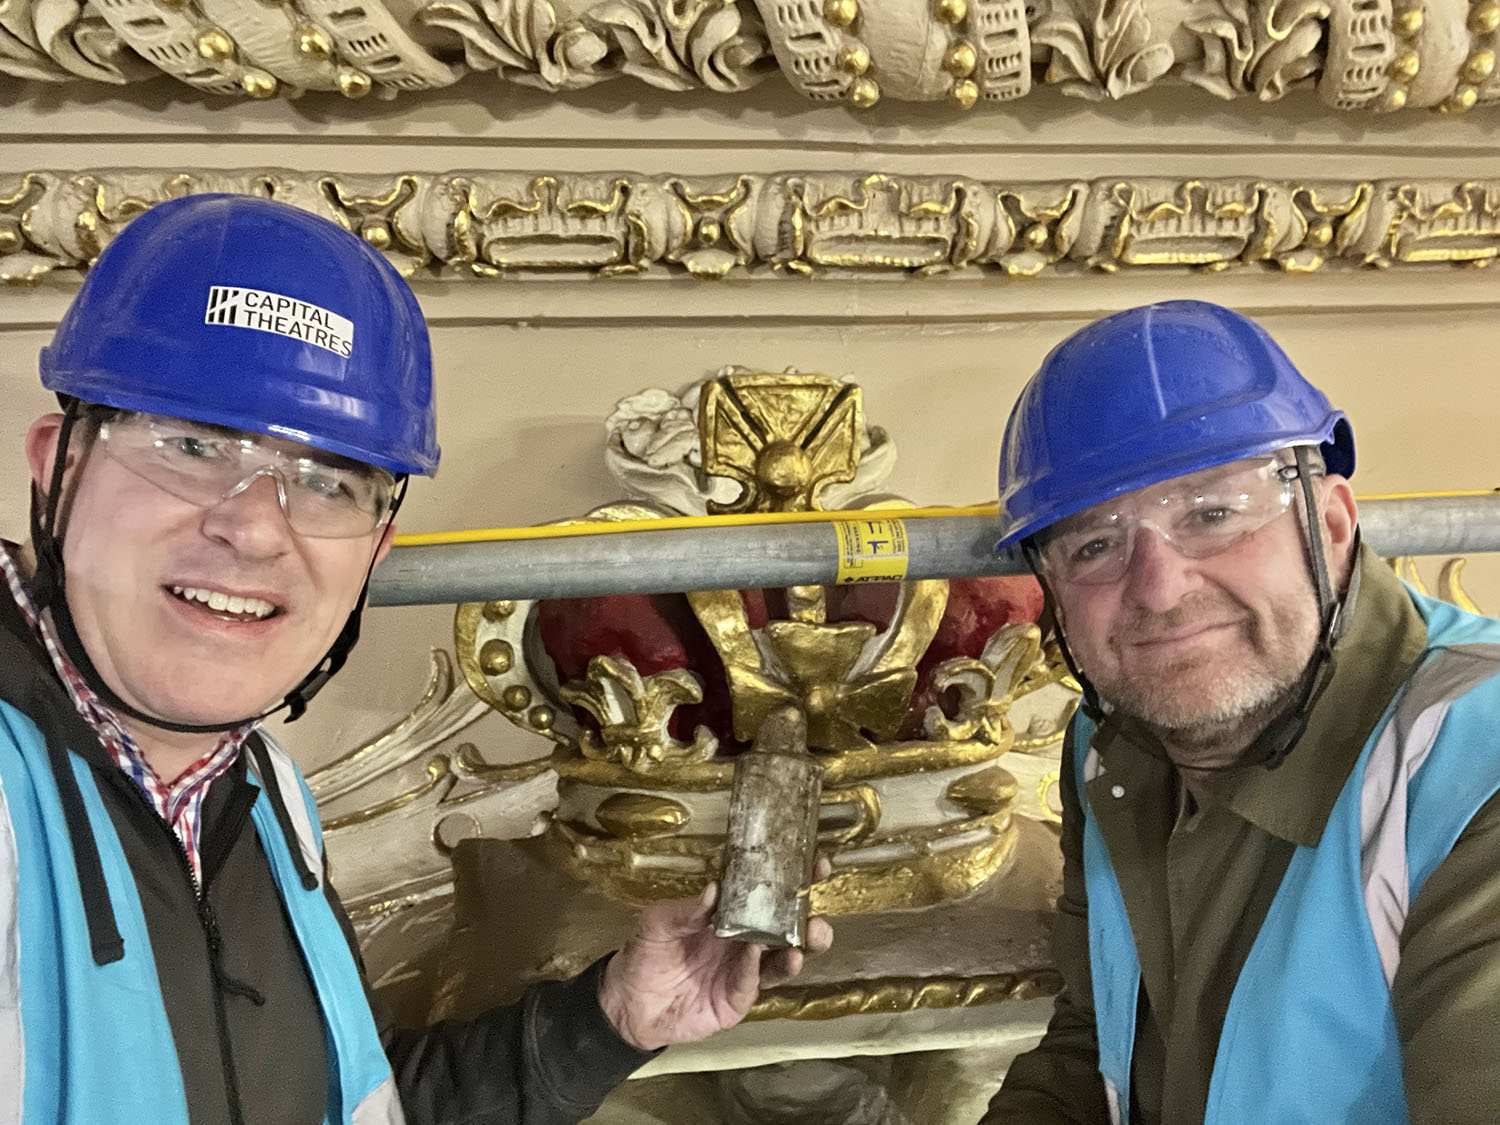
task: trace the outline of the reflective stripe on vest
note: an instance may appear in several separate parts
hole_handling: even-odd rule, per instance
[[[3,778],[0,778],[0,1074],[12,1075],[13,1081],[0,1087],[0,1125],[21,1125],[25,1082],[25,1055],[20,1012],[20,935],[17,915],[19,904],[18,859],[15,835],[6,799]]]
[[[351,1117],[351,1125],[404,1125],[404,1115],[400,1102],[394,1076],[389,1075],[356,1106]]]
[[[155,1125],[188,1125],[186,1096],[135,879],[87,762],[69,755],[97,846],[126,955],[102,967],[93,960],[67,829],[41,734],[27,715],[0,701],[0,1077],[0,1125],[149,1120]],[[252,818],[312,979],[327,1029],[329,1062],[333,1069],[326,1120],[365,1125],[403,1125],[399,1098],[347,939],[321,887],[305,889],[264,790],[252,807]],[[267,738],[267,748],[305,859],[321,879],[321,837],[314,801],[290,758]]]
[[[1234,988],[1220,1038],[1205,1119],[1206,1125],[1239,1125],[1242,1121],[1400,1123],[1408,1119],[1390,984],[1398,964],[1400,939],[1410,904],[1477,811],[1500,790],[1500,749],[1492,736],[1500,701],[1500,622],[1463,613],[1448,604],[1412,595],[1429,628],[1429,652],[1397,696],[1365,746],[1315,848],[1297,847]],[[1122,896],[1085,787],[1103,772],[1098,753],[1074,756],[1084,823],[1084,860],[1099,1062],[1114,1123],[1128,1115],[1130,1070],[1140,986],[1140,967]],[[1094,727],[1080,716],[1074,723],[1074,747],[1088,746]]]
[[[265,731],[261,733],[305,861],[319,882],[313,890],[304,887],[264,790],[251,811],[263,841],[270,837],[283,842],[279,847],[265,849],[318,996],[330,1036],[330,1065],[337,1067],[339,1107],[328,1106],[325,1118],[363,1125],[403,1125],[404,1118],[388,1059],[380,1042],[358,967],[323,889],[322,835],[314,798],[293,761]]]

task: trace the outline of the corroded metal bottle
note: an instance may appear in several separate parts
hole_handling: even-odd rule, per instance
[[[807,752],[805,716],[794,707],[782,707],[765,717],[751,749],[736,759],[716,923],[717,935],[773,947],[800,946],[805,943],[809,912],[808,895],[814,872],[823,766]]]

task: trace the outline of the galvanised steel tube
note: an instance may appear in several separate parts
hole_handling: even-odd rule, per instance
[[[839,555],[834,527],[826,522],[611,533],[569,537],[396,547],[374,573],[370,593],[371,605],[445,604],[502,599],[524,600],[616,594],[833,584],[838,576]],[[1500,551],[1500,494],[1370,500],[1359,505],[1365,540],[1381,555],[1452,555]],[[996,537],[994,516],[919,517],[903,521],[908,541],[907,578],[974,577],[1025,572],[1018,555],[992,553]],[[899,509],[871,512],[872,518],[900,519]]]

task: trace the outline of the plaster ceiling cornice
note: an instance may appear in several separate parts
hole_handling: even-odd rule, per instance
[[[779,81],[807,98],[867,107],[881,101],[947,103],[956,113],[981,101],[1010,102],[1046,85],[1086,99],[1121,99],[1157,85],[1193,85],[1223,98],[1275,101],[1294,88],[1309,87],[1330,111],[1388,111],[1424,107],[1454,113],[1500,101],[1500,0],[1208,0],[1173,6],[1135,0],[767,0],[188,0],[13,0],[0,11],[0,74],[51,82],[126,85],[166,74],[213,96],[262,98],[335,90],[346,96],[416,97],[478,71],[551,92],[573,91],[625,75],[668,91],[737,94],[763,80]]]

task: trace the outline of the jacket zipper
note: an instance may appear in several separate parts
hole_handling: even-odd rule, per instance
[[[209,949],[209,963],[213,989],[216,1028],[220,1052],[222,1074],[225,1084],[230,1122],[234,1125],[244,1125],[243,1111],[231,1046],[224,998],[226,975],[222,970],[220,958],[223,943],[216,916],[206,890],[199,882],[182,841],[137,785],[122,773],[117,772],[117,782],[130,791],[153,820],[170,838],[181,869],[193,891],[197,914]]]

